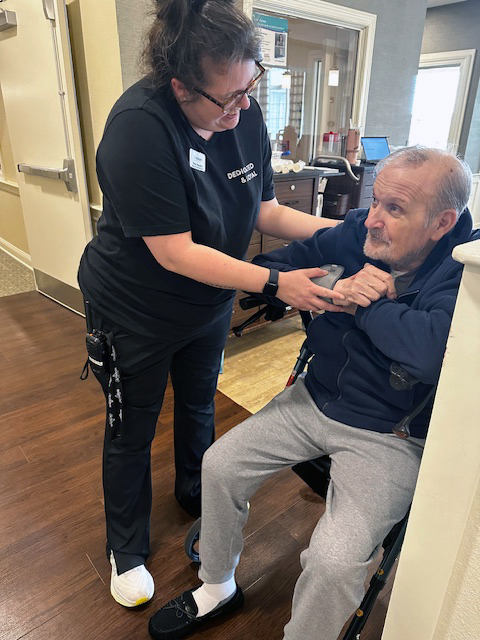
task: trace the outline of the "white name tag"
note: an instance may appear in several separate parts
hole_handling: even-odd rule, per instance
[[[189,154],[189,161],[190,167],[200,171],[205,172],[206,170],[206,155],[191,148],[190,147]]]

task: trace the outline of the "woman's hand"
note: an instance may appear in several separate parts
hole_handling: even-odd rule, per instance
[[[268,268],[255,265],[233,258],[212,248],[193,243],[190,232],[176,235],[145,237],[144,241],[157,261],[166,269],[212,286],[261,293],[269,275]],[[326,271],[319,268],[311,268],[279,273],[279,288],[276,296],[285,303],[301,310],[325,311],[343,311],[342,307],[333,305],[323,300],[322,296],[333,299],[340,304],[345,301],[345,296],[341,293],[314,284],[310,278],[327,275]]]
[[[312,278],[326,275],[328,272],[319,268],[309,268],[279,273],[279,286],[276,297],[287,304],[300,310],[309,311],[320,311],[322,310],[335,312],[344,311],[344,307],[331,304],[322,299],[323,297],[330,298],[340,304],[345,301],[345,296],[338,291],[333,290],[314,284],[311,279]]]

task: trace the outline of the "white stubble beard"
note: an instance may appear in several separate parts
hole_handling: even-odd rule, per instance
[[[408,272],[411,268],[411,265],[417,262],[423,251],[418,248],[401,257],[399,261],[392,260],[391,251],[391,240],[382,233],[373,234],[368,230],[363,249],[365,255],[372,259],[381,261],[388,265],[395,270]]]

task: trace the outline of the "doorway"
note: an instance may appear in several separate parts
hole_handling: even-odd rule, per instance
[[[83,309],[83,300],[77,284],[76,276],[79,260],[85,246],[92,236],[92,232],[72,62],[65,0],[16,0],[15,9],[16,24],[0,33],[0,89],[2,93],[14,171],[15,187],[18,191],[36,285],[40,292],[79,312]]]

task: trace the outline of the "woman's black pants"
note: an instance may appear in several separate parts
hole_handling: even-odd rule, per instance
[[[116,437],[107,420],[104,440],[103,475],[108,550],[113,550],[119,574],[144,563],[149,553],[149,529],[152,495],[150,450],[163,400],[168,376],[170,372],[174,395],[175,495],[180,504],[193,515],[200,514],[200,474],[203,454],[214,441],[214,399],[221,357],[229,327],[230,313],[186,339],[173,344],[115,330],[93,312],[93,328],[113,333],[113,340],[122,376],[123,398],[123,421],[120,437]],[[107,399],[108,393],[108,375],[98,375],[99,379]]]

